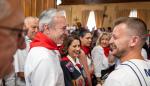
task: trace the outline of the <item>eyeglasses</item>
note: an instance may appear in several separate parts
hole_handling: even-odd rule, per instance
[[[14,32],[18,32],[18,37],[22,37],[22,34],[28,33],[26,32],[28,31],[21,28],[11,28],[13,27],[0,26],[0,29],[4,30],[8,30]]]

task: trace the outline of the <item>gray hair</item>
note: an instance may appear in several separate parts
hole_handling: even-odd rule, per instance
[[[10,5],[7,0],[0,0],[0,13],[1,11],[0,16],[0,20],[4,19],[5,18],[11,14],[12,12],[11,8],[10,10]]]
[[[42,33],[44,29],[43,28],[43,27],[46,23],[49,27],[50,26],[53,24],[53,18],[58,15],[56,14],[59,14],[59,16],[65,16],[65,11],[64,10],[60,10],[52,8],[47,10],[46,10],[42,12],[39,18],[40,19],[39,24],[39,29]]]
[[[24,24],[26,25],[33,21],[34,20],[39,21],[39,19],[38,18],[33,16],[28,16],[30,17],[26,17],[24,20]]]

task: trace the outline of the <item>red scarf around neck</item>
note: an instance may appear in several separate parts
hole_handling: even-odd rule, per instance
[[[103,47],[105,56],[108,57],[110,49],[109,47]]]
[[[90,54],[90,48],[85,46],[81,46],[81,48],[85,53],[86,55]]]
[[[53,43],[55,42],[53,41],[45,35],[43,33],[39,32],[38,32],[33,40],[30,44],[30,48],[37,47],[39,46],[44,47],[50,50],[58,50],[58,48],[56,44],[57,43]]]

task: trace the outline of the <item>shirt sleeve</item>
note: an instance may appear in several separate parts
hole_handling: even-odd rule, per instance
[[[97,46],[92,50],[91,56],[92,55],[93,62],[94,66],[94,70],[96,77],[101,77],[101,72],[103,65],[102,67],[103,63],[103,57],[104,59],[103,54],[104,54],[102,48],[101,48]]]

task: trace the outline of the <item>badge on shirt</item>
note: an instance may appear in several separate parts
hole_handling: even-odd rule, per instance
[[[70,62],[69,61],[66,65],[67,69],[71,72],[74,72],[74,67],[72,63]]]

